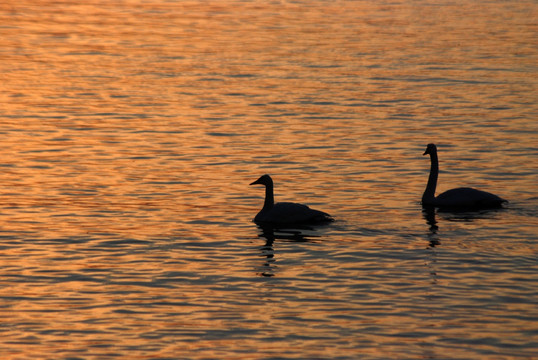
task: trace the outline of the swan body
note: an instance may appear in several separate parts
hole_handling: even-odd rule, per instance
[[[426,150],[423,155],[430,154],[431,166],[428,182],[422,198],[422,206],[433,206],[441,208],[477,209],[481,209],[501,207],[502,204],[507,201],[491,193],[467,187],[455,188],[442,193],[436,197],[435,194],[439,169],[437,151],[435,144],[428,144]]]
[[[262,223],[287,224],[311,224],[329,222],[335,220],[328,214],[318,210],[312,209],[305,205],[291,202],[286,202],[274,203],[273,182],[270,176],[266,174],[262,176],[257,180],[250,184],[251,185],[259,184],[264,185],[266,190],[265,199],[263,207],[255,217],[253,222]]]

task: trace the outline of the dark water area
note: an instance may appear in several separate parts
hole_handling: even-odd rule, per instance
[[[405,2],[335,1],[86,1],[21,1],[0,3],[0,135],[2,139],[0,229],[0,359],[533,359],[538,351],[538,218],[537,3],[508,1]],[[422,155],[428,143],[437,143],[441,165],[437,193],[463,185],[490,191],[510,201],[501,209],[466,212],[423,211],[420,201],[430,172],[429,158]],[[276,201],[296,201],[330,213],[337,221],[317,227],[261,228],[251,221],[263,204],[263,188],[248,185],[266,172],[274,178]]]

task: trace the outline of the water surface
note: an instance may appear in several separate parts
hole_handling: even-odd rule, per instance
[[[538,199],[536,2],[460,0],[455,2],[321,1],[188,1],[21,1],[0,3],[0,133],[2,138],[0,230],[0,352],[2,359],[174,359],[389,358],[430,359],[531,359],[538,351],[537,300],[537,224]],[[460,186],[477,186],[511,201],[504,210],[469,213],[424,213],[419,203],[429,172],[429,158],[421,156],[430,141],[438,144],[441,170],[438,192]],[[263,204],[263,189],[247,185],[266,172],[273,176],[277,201],[298,201],[332,214],[337,222],[314,229],[261,229],[250,221]]]

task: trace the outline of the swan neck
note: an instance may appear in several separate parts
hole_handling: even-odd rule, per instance
[[[435,194],[438,176],[439,171],[438,158],[436,151],[430,154],[431,164],[430,172],[427,185],[422,199],[423,203],[427,203],[433,201],[435,198]]]
[[[265,195],[265,199],[263,209],[267,210],[273,208],[274,204],[274,198],[273,185],[272,183],[268,183],[267,185],[266,183]]]

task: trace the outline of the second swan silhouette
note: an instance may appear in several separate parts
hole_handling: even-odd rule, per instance
[[[476,189],[465,187],[457,188],[446,191],[436,197],[435,194],[439,170],[436,144],[428,144],[426,150],[423,155],[429,154],[431,159],[431,168],[427,186],[422,197],[422,205],[443,208],[449,208],[463,210],[483,209],[501,207],[502,203],[507,201],[494,194]]]
[[[265,199],[263,207],[257,215],[255,216],[254,221],[258,223],[285,224],[316,224],[330,222],[335,220],[328,214],[321,211],[312,209],[305,205],[296,203],[286,202],[274,203],[273,182],[270,176],[266,174],[262,176],[257,180],[251,183],[250,185],[260,184],[265,186]]]

